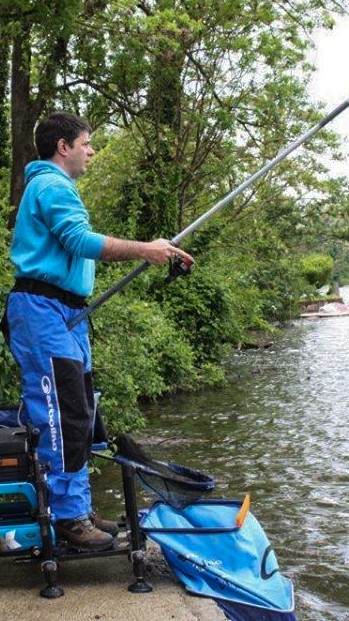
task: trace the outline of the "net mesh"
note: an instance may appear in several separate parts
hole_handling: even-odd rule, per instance
[[[142,447],[127,434],[120,434],[117,440],[117,444],[118,450],[115,456],[115,460],[122,464],[132,466],[135,470],[138,479],[143,487],[148,491],[152,493],[163,501],[175,507],[180,508],[192,503],[213,489],[215,485],[214,479],[210,476],[199,471],[172,463],[156,460],[146,454]]]

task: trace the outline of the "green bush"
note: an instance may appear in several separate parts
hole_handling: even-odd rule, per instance
[[[162,281],[158,282],[158,289],[152,292],[161,305],[164,313],[177,327],[184,335],[193,348],[198,366],[204,362],[217,362],[221,357],[221,344],[229,339],[231,333],[229,321],[231,316],[228,301],[223,288],[213,274],[209,274],[198,267],[195,273],[187,279],[179,278],[168,286],[163,286]]]
[[[258,288],[261,313],[265,321],[284,321],[296,315],[298,310],[298,301],[304,289],[303,285],[303,281],[300,275],[299,264],[298,260],[293,257],[282,258],[271,261],[270,260],[260,261],[259,265],[254,274],[255,282]]]
[[[312,254],[302,258],[300,261],[301,271],[302,276],[309,284],[319,288],[327,284],[329,284],[332,278],[334,267],[334,261],[331,256],[319,254]]]
[[[138,407],[140,399],[153,399],[179,388],[186,389],[195,386],[197,376],[194,364],[194,354],[190,345],[178,331],[175,325],[164,316],[156,302],[133,300],[131,295],[121,295],[115,297],[99,310],[93,321],[95,334],[93,353],[94,362],[95,384],[102,394],[102,404],[104,413],[113,430],[137,428],[143,423]]]

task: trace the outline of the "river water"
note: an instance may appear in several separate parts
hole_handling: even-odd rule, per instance
[[[349,621],[349,315],[335,318],[298,320],[288,326],[269,349],[234,352],[226,362],[228,382],[223,388],[192,395],[179,395],[147,408],[148,423],[146,433],[153,438],[150,454],[156,457],[192,467],[211,474],[216,480],[215,496],[241,499],[248,490],[252,496],[252,511],[262,524],[275,550],[282,572],[293,580],[295,589],[298,621]],[[111,499],[107,492],[120,499],[120,493],[113,488],[112,478],[116,475],[107,469],[101,483],[97,483],[99,503],[110,505]]]

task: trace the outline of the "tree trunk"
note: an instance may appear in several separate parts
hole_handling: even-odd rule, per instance
[[[10,195],[10,205],[16,208],[10,213],[8,224],[9,228],[12,228],[14,224],[18,206],[24,189],[24,168],[27,163],[36,157],[36,153],[33,134],[36,118],[32,113],[32,109],[30,97],[30,66],[31,62],[30,37],[30,27],[23,28],[13,41],[12,66],[11,93],[11,119],[12,149],[12,165]]]
[[[9,154],[8,150],[9,146],[9,135],[8,128],[7,107],[8,82],[9,72],[9,39],[0,27],[0,57],[2,60],[0,67],[0,142],[1,146],[0,155],[0,168],[7,167],[9,166]]]

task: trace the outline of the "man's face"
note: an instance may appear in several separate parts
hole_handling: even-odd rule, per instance
[[[83,131],[75,140],[71,148],[67,143],[66,146],[65,169],[71,178],[75,179],[85,173],[89,162],[95,152],[90,143],[90,136],[87,131]]]

